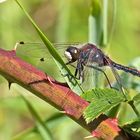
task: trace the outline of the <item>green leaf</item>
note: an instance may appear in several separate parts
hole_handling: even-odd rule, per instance
[[[45,124],[46,123],[42,121],[42,120],[38,114],[28,100],[23,96],[22,97],[29,109],[32,115],[35,120],[37,128],[40,134],[44,140],[47,140],[45,139],[49,140],[53,140],[53,137],[49,129]]]
[[[139,118],[137,119],[136,119],[132,121],[131,120],[131,124],[129,121],[129,123],[124,125],[123,127],[122,125],[123,130],[133,137],[133,139],[140,139],[140,118]]]
[[[135,140],[139,140],[140,138],[140,132],[135,131],[129,128],[123,128],[123,130],[129,134],[129,137],[131,134],[131,138]]]
[[[101,4],[100,0],[91,0],[91,6],[90,4],[91,8],[90,6],[90,12],[92,15],[92,16],[96,17],[100,15],[101,11]]]
[[[99,45],[101,44],[102,36],[103,29],[102,26],[103,25],[102,22],[102,16],[101,1],[99,0],[91,0],[90,7],[90,14],[88,20],[88,42],[95,44],[100,47]],[[104,81],[104,77],[102,77],[101,73],[99,71],[95,71],[94,78],[91,76],[88,80],[87,82],[90,83],[94,83],[94,86],[93,84],[92,88],[95,87],[102,87]],[[92,84],[87,84],[90,85]]]
[[[44,43],[49,52],[53,57],[55,62],[60,70],[62,75],[64,75],[64,77],[70,88],[77,93],[82,93],[83,91],[79,85],[77,81],[72,74],[68,68],[65,64],[64,62],[57,51],[56,52],[55,46],[54,48],[52,44],[45,35],[39,28],[27,12],[24,8],[19,2],[18,0],[15,0],[16,2],[20,7],[29,20],[32,24],[36,30],[38,34]]]
[[[89,106],[88,106],[84,112],[84,116],[86,120],[87,123],[91,122],[93,120],[99,116],[101,114],[109,110],[117,105],[122,102],[126,100],[125,99],[122,93],[118,92],[117,90],[109,89],[94,89],[88,92],[83,94],[82,97],[88,101],[91,102]]]
[[[65,115],[61,113],[56,113],[54,114],[48,118],[44,120],[44,121],[43,123],[49,127],[51,131],[53,128],[53,131],[55,126],[55,130],[56,130],[60,128],[60,124],[64,123],[67,119],[66,115]],[[36,126],[34,126],[32,127],[28,129],[27,129],[21,133],[17,135],[12,139],[15,140],[19,140],[23,139],[23,138],[28,140],[28,139],[30,140],[32,138],[34,140],[34,138],[37,138],[38,134],[40,137],[41,140],[42,138],[40,135],[39,135],[37,130],[38,130],[38,127]],[[54,136],[55,137],[56,137],[56,133],[52,135]]]
[[[127,125],[124,125],[130,128],[140,128],[140,118],[137,118],[137,119],[130,121],[132,122],[127,123]]]
[[[91,11],[89,17],[89,22],[88,20],[89,24],[88,22],[89,30],[88,29],[89,33],[89,35],[88,39],[89,37],[88,41],[91,43],[93,43],[97,45],[101,44],[102,34],[102,19],[101,12],[101,8],[99,0],[92,0],[91,3],[90,7]]]
[[[136,101],[140,101],[140,93],[139,93],[133,97],[133,100]]]

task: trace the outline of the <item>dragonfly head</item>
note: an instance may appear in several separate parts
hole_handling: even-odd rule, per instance
[[[64,52],[66,58],[68,59],[69,63],[75,62],[79,57],[80,51],[81,50],[75,47],[71,46],[69,47],[65,50],[65,54]]]

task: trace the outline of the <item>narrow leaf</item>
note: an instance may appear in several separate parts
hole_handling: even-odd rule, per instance
[[[20,7],[29,20],[32,24],[36,30],[38,34],[44,43],[50,54],[53,56],[54,60],[56,63],[61,72],[62,76],[63,74],[66,81],[72,90],[76,92],[77,93],[81,93],[83,92],[77,81],[74,77],[68,68],[65,64],[61,57],[60,56],[57,52],[55,48],[54,48],[52,44],[39,28],[27,12],[24,8],[19,2],[18,0],[15,0],[16,2]]]
[[[48,118],[44,121],[44,124],[48,126],[52,126],[51,127],[50,129],[55,126],[52,125],[50,124],[54,124],[58,126],[60,125],[58,124],[62,124],[60,123],[64,122],[65,119],[67,119],[65,115],[65,114],[60,113],[56,113],[54,114]],[[31,136],[36,138],[37,136],[36,132],[37,132],[38,129],[37,126],[34,126],[34,127],[27,129],[18,135],[17,135],[12,139],[15,140],[21,140],[23,138],[28,138],[28,136],[31,140]],[[34,137],[33,135],[34,133]]]
[[[52,134],[51,133],[49,129],[45,124],[45,121],[44,123],[38,114],[28,100],[23,96],[22,97],[29,109],[32,115],[35,120],[37,128],[40,134],[44,140],[47,140],[45,139],[49,140],[53,140]]]

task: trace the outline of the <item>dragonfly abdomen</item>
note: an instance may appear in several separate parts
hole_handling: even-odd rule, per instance
[[[140,71],[136,69],[125,66],[124,66],[120,64],[118,64],[114,62],[112,62],[112,64],[116,69],[125,71],[126,72],[131,73],[133,75],[140,77]]]

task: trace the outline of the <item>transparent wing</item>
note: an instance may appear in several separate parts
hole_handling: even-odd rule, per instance
[[[85,82],[84,80],[83,84],[85,88],[85,85],[90,89],[97,87],[95,88],[101,88],[105,86],[105,81],[107,81],[106,84],[109,85],[109,80],[105,72],[104,73],[105,69],[106,68],[102,68],[98,66],[95,64],[88,64],[93,67],[88,67],[86,66],[84,71],[85,75]]]
[[[108,63],[115,78],[118,85],[119,90],[125,95],[125,89],[122,82],[120,77],[117,71],[116,70],[112,65],[109,59],[106,59]]]
[[[18,56],[27,56],[37,58],[43,58],[41,57],[48,58],[49,56],[49,54],[47,49],[43,43],[29,43],[23,42],[25,43],[18,43],[16,46],[16,52]],[[54,44],[57,49],[58,47],[58,50],[62,51],[63,49],[63,52],[66,47],[66,45],[60,44]]]
[[[37,58],[43,58],[41,57],[48,58],[49,56],[49,55],[48,51],[46,47],[43,43],[36,43],[24,42],[20,42],[22,43],[17,43],[16,47],[16,51],[17,55],[19,55],[24,56],[24,55]],[[53,44],[59,53],[63,53],[63,55],[65,50],[68,46],[75,45],[79,45],[79,43],[53,43]]]
[[[95,80],[96,72],[94,69],[88,67],[84,67],[83,75],[82,79],[83,77],[83,82],[81,83],[81,87],[82,87],[84,91],[86,91],[90,89],[97,87],[96,86]]]
[[[24,42],[20,42],[22,43],[17,43],[15,50],[16,48],[16,55],[25,61],[26,61],[42,70],[50,75],[55,75],[53,74],[59,75],[58,77],[63,77],[60,75],[58,74],[60,74],[59,69],[57,68],[55,63],[51,56],[46,47],[43,43],[34,43]],[[65,49],[70,45],[74,45],[71,43],[54,43],[54,45],[59,53],[61,55],[65,62],[67,62],[66,58],[64,57],[64,53]],[[79,43],[74,43],[75,45]],[[56,78],[57,80],[57,77],[55,77]]]
[[[104,85],[105,72],[104,71],[101,67],[100,68],[98,63],[95,63],[90,60],[90,57],[94,56],[92,55],[92,51],[91,51],[85,67],[84,70],[83,74],[84,72],[83,78],[84,76],[84,81],[82,85],[83,89],[91,89],[97,87],[103,87]]]

